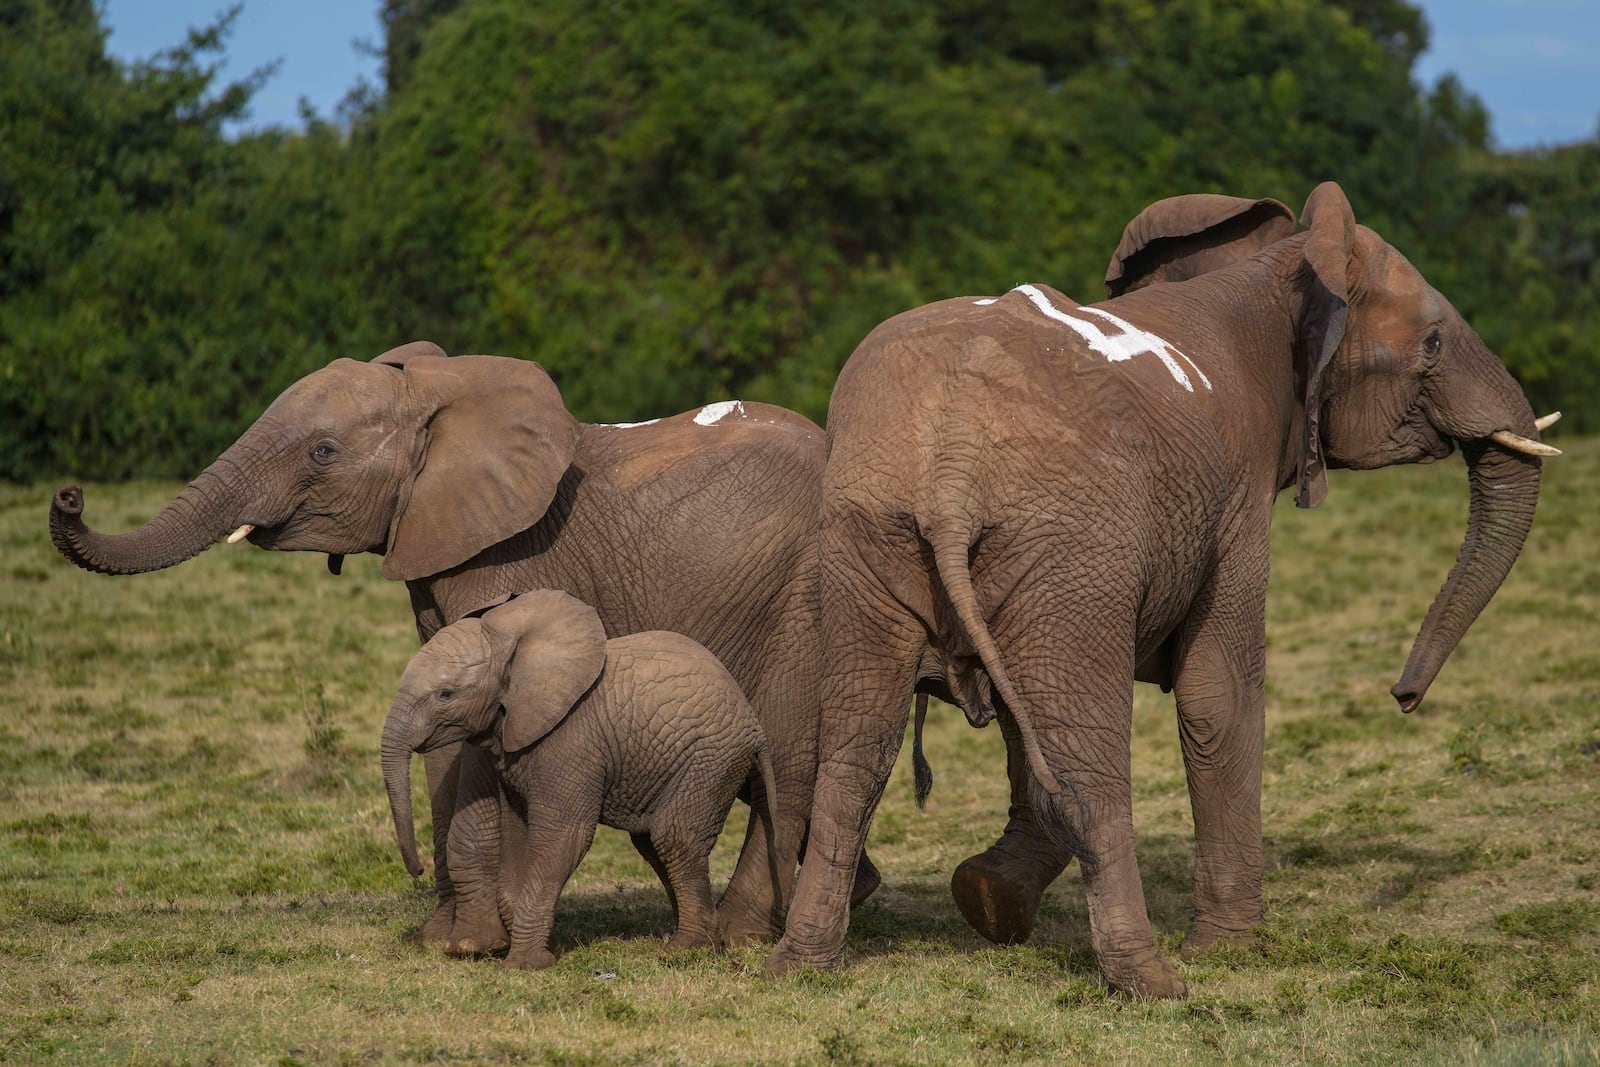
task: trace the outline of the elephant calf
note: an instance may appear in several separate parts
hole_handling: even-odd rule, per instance
[[[421,874],[410,803],[409,754],[465,741],[486,745],[496,756],[515,826],[502,836],[500,910],[511,931],[507,965],[537,970],[555,962],[549,946],[557,897],[589,847],[598,823],[625,830],[664,884],[675,916],[674,949],[721,945],[707,860],[741,785],[759,768],[760,788],[751,805],[772,834],[777,794],[766,741],[753,711],[730,674],[708,650],[683,635],[656,630],[608,640],[595,610],[557,590],[538,590],[445,628],[414,656],[403,675],[382,735],[383,769],[400,849],[409,872]],[[459,952],[484,951],[494,946],[452,945]],[[776,889],[782,865],[775,856],[771,875]]]

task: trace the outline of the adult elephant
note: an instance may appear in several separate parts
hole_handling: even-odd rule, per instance
[[[1083,868],[1093,947],[1113,989],[1146,996],[1182,996],[1186,988],[1154,943],[1134,855],[1129,776],[1132,683],[1137,672],[1174,685],[1196,831],[1194,944],[1246,934],[1261,915],[1260,796],[1269,528],[1274,497],[1290,485],[1307,508],[1324,499],[1327,466],[1362,468],[1438,459],[1459,445],[1469,462],[1472,510],[1459,558],[1425,620],[1394,694],[1404,710],[1415,709],[1449,652],[1501,583],[1524,543],[1537,501],[1542,447],[1530,408],[1510,375],[1446,300],[1373,231],[1357,225],[1342,190],[1326,182],[1306,201],[1303,233],[1281,238],[1251,257],[1178,284],[1136,287],[1105,303],[1084,308],[1043,286],[1025,285],[999,298],[945,300],[889,319],[864,340],[841,373],[831,404],[820,543],[825,644],[821,754],[809,845],[785,933],[767,963],[768,974],[841,962],[852,870],[900,743],[912,691],[943,687],[973,716],[1009,718],[1027,785],[1023,816]],[[1208,227],[1173,226],[1135,241],[1155,266],[1172,250],[1218,240]]]
[[[770,739],[781,802],[780,854],[797,855],[803,840],[815,775],[819,663],[815,527],[824,454],[821,430],[798,414],[767,405],[726,402],[670,418],[627,426],[581,425],[569,414],[554,383],[535,362],[492,356],[448,357],[432,343],[415,342],[365,362],[340,359],[289,387],[231,447],[142,528],[119,536],[95,533],[82,524],[82,493],[75,487],[57,492],[49,515],[52,538],[65,557],[89,571],[129,575],[174,566],[232,533],[263,548],[325,552],[336,574],[345,553],[380,552],[384,577],[406,581],[422,642],[450,623],[531,588],[559,588],[596,608],[610,637],[648,630],[679,631],[709,648],[739,681]],[[495,900],[500,803],[494,768],[484,749],[455,745],[427,756],[439,907],[421,935],[463,951],[484,951],[506,943]],[[754,819],[719,909],[725,935],[734,943],[774,939],[781,929],[792,861],[778,886],[771,884],[768,838]],[[859,896],[871,893],[878,876],[864,861]]]

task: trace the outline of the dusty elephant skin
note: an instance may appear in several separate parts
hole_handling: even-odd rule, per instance
[[[807,823],[815,773],[819,644],[814,535],[824,457],[822,431],[800,415],[767,405],[730,402],[636,426],[581,425],[567,411],[553,382],[535,362],[489,356],[446,357],[436,345],[416,341],[366,363],[341,358],[293,385],[220,457],[141,529],[121,535],[96,534],[82,523],[83,498],[75,488],[57,493],[49,516],[52,539],[66,558],[92,572],[137,574],[178,564],[233,533],[261,547],[329,553],[331,569],[345,553],[381,552],[385,577],[406,581],[423,642],[445,625],[528,589],[554,587],[595,606],[610,636],[657,629],[683,633],[707,647],[739,682],[767,733],[782,801],[781,850],[795,856]],[[427,755],[439,907],[422,931],[423,940],[491,944],[504,939],[495,901],[499,801],[492,759],[478,746],[449,745]],[[755,819],[719,910],[730,942],[771,941],[782,928],[783,911],[766,878],[772,844]],[[865,860],[858,896],[875,887],[876,874]]]
[[[1108,275],[1117,298],[1086,308],[1043,286],[1025,286],[998,298],[944,300],[887,320],[862,342],[842,372],[832,399],[820,540],[825,645],[822,736],[810,842],[784,936],[767,963],[768,974],[840,964],[847,927],[850,877],[901,738],[912,692],[944,689],[979,719],[998,713],[1008,737],[1014,786],[1011,826],[996,846],[958,868],[953,888],[970,920],[998,938],[1030,927],[1039,892],[1074,855],[1081,861],[1095,953],[1112,988],[1139,996],[1182,997],[1186,988],[1153,939],[1135,858],[1129,779],[1131,688],[1136,676],[1174,687],[1196,831],[1195,920],[1186,949],[1247,936],[1261,916],[1261,765],[1264,722],[1264,622],[1271,508],[1278,491],[1293,486],[1301,506],[1315,506],[1327,491],[1325,469],[1433,461],[1460,446],[1470,469],[1471,511],[1459,556],[1424,623],[1394,694],[1406,711],[1417,706],[1449,652],[1504,579],[1528,533],[1538,496],[1542,447],[1533,415],[1515,382],[1449,303],[1379,236],[1356,223],[1342,190],[1326,182],[1307,199],[1300,235],[1249,200],[1258,223],[1280,231],[1258,252],[1228,266],[1203,261],[1238,236],[1240,212],[1217,211],[1218,197],[1174,198],[1141,215]],[[1188,282],[1182,270],[1168,271],[1192,248],[1201,261]]]
[[[625,830],[662,881],[674,911],[673,948],[721,947],[707,859],[741,785],[755,775],[755,817],[772,834],[776,792],[765,737],[735,681],[705,648],[678,634],[654,631],[609,640],[594,609],[557,590],[536,590],[486,613],[447,626],[414,656],[403,677],[383,731],[382,762],[398,843],[409,871],[421,873],[411,812],[408,756],[465,741],[483,742],[498,759],[508,804],[501,848],[498,905],[510,932],[507,966],[542,969],[555,961],[549,947],[557,898],[592,842],[597,823]],[[779,868],[794,865],[775,853],[769,873],[770,891],[781,897]],[[466,940],[449,947],[463,955],[490,949]]]

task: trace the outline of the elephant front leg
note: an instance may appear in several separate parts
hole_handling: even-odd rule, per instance
[[[454,917],[445,951],[453,955],[479,955],[503,950],[509,942],[499,909],[501,834],[503,801],[500,783],[491,752],[471,744],[462,746],[456,811],[448,834],[448,854],[455,895]]]
[[[1218,943],[1247,943],[1263,917],[1261,799],[1264,717],[1265,629],[1264,620],[1266,567],[1263,547],[1259,565],[1242,578],[1225,562],[1193,608],[1181,645],[1175,686],[1182,748],[1196,834],[1194,873],[1195,920],[1180,952],[1185,960]]]
[[[1043,893],[1071,861],[1071,853],[1052,840],[1034,817],[1028,799],[1029,771],[1022,751],[1020,733],[1009,711],[1001,706],[998,717],[1006,746],[1011,799],[1007,824],[1000,839],[983,852],[964,860],[956,869],[951,879],[951,891],[959,910],[971,927],[985,938],[999,944],[1019,944],[1030,938]]]
[[[454,922],[456,895],[448,860],[448,840],[456,804],[459,779],[459,756],[462,745],[458,743],[439,747],[424,753],[424,763],[429,791],[435,871],[435,881],[438,900],[435,911],[417,934],[418,943],[443,946],[448,943]]]
[[[526,846],[526,878],[515,898],[509,951],[504,963],[507,968],[542,969],[553,965],[555,958],[551,945],[555,910],[560,894],[592,843],[597,822],[575,823],[564,818],[543,817],[530,812]]]

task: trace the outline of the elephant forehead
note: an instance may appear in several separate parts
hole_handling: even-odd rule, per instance
[[[413,659],[407,669],[404,682],[414,687],[428,688],[468,675],[483,668],[489,662],[489,646],[478,619],[469,619],[445,628],[435,635]]]
[[[277,398],[268,410],[277,414],[345,411],[356,413],[375,409],[390,398],[399,384],[401,376],[394,369],[341,359],[300,379]]]

